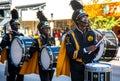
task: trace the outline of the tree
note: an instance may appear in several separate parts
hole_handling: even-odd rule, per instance
[[[112,30],[114,26],[120,26],[120,18],[117,18],[113,16],[104,17],[102,16],[98,16],[95,18],[90,18],[91,27],[97,29],[103,29],[108,30]]]
[[[91,3],[89,4],[98,4],[101,0],[90,0],[90,2],[88,3],[87,4]],[[102,1],[102,3],[108,3],[112,1],[113,0],[102,0]],[[82,3],[83,3],[85,2],[83,0],[78,0]],[[83,4],[83,5],[84,5],[85,4]]]

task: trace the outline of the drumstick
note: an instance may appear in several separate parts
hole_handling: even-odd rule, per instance
[[[105,37],[105,35],[96,45],[97,47],[101,44]]]
[[[109,39],[106,38],[104,39],[112,45],[115,46],[117,45],[115,44],[111,41]]]
[[[111,44],[111,45],[116,46],[114,43],[105,37],[104,38],[105,40]],[[102,36],[98,31],[94,30],[93,31],[100,36]]]

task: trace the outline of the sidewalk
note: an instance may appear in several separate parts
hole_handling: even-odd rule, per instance
[[[112,67],[112,75],[111,76],[112,76],[111,78],[113,79],[111,81],[120,81],[120,61],[117,61],[117,60],[113,60],[109,62],[104,62],[105,63],[111,64]],[[25,77],[24,77],[24,81],[41,81],[38,74],[29,74],[29,75],[25,75]],[[71,78],[67,76],[62,75],[62,76],[57,77],[54,75],[52,81],[71,81]],[[4,76],[4,67],[5,65],[4,64],[0,64],[0,81],[5,81],[5,79],[6,77]],[[103,62],[103,61],[102,61]]]

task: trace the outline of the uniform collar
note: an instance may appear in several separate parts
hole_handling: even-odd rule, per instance
[[[41,37],[45,38],[47,37],[43,34],[40,34]]]
[[[82,34],[86,32],[86,28],[84,31],[81,30],[77,27],[76,27],[78,31],[82,33]]]
[[[17,33],[18,34],[20,32],[13,30],[12,31],[13,33]]]

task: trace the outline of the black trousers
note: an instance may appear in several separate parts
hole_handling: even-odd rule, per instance
[[[20,75],[19,72],[21,68],[22,67],[16,67],[10,62],[12,61],[8,61],[8,71],[9,75],[7,76],[6,81],[24,81],[24,75]]]
[[[71,71],[71,81],[84,81],[84,70],[80,70],[82,71]]]
[[[54,70],[43,70],[42,66],[39,66],[39,73],[41,81],[52,81],[53,73],[54,75]]]

